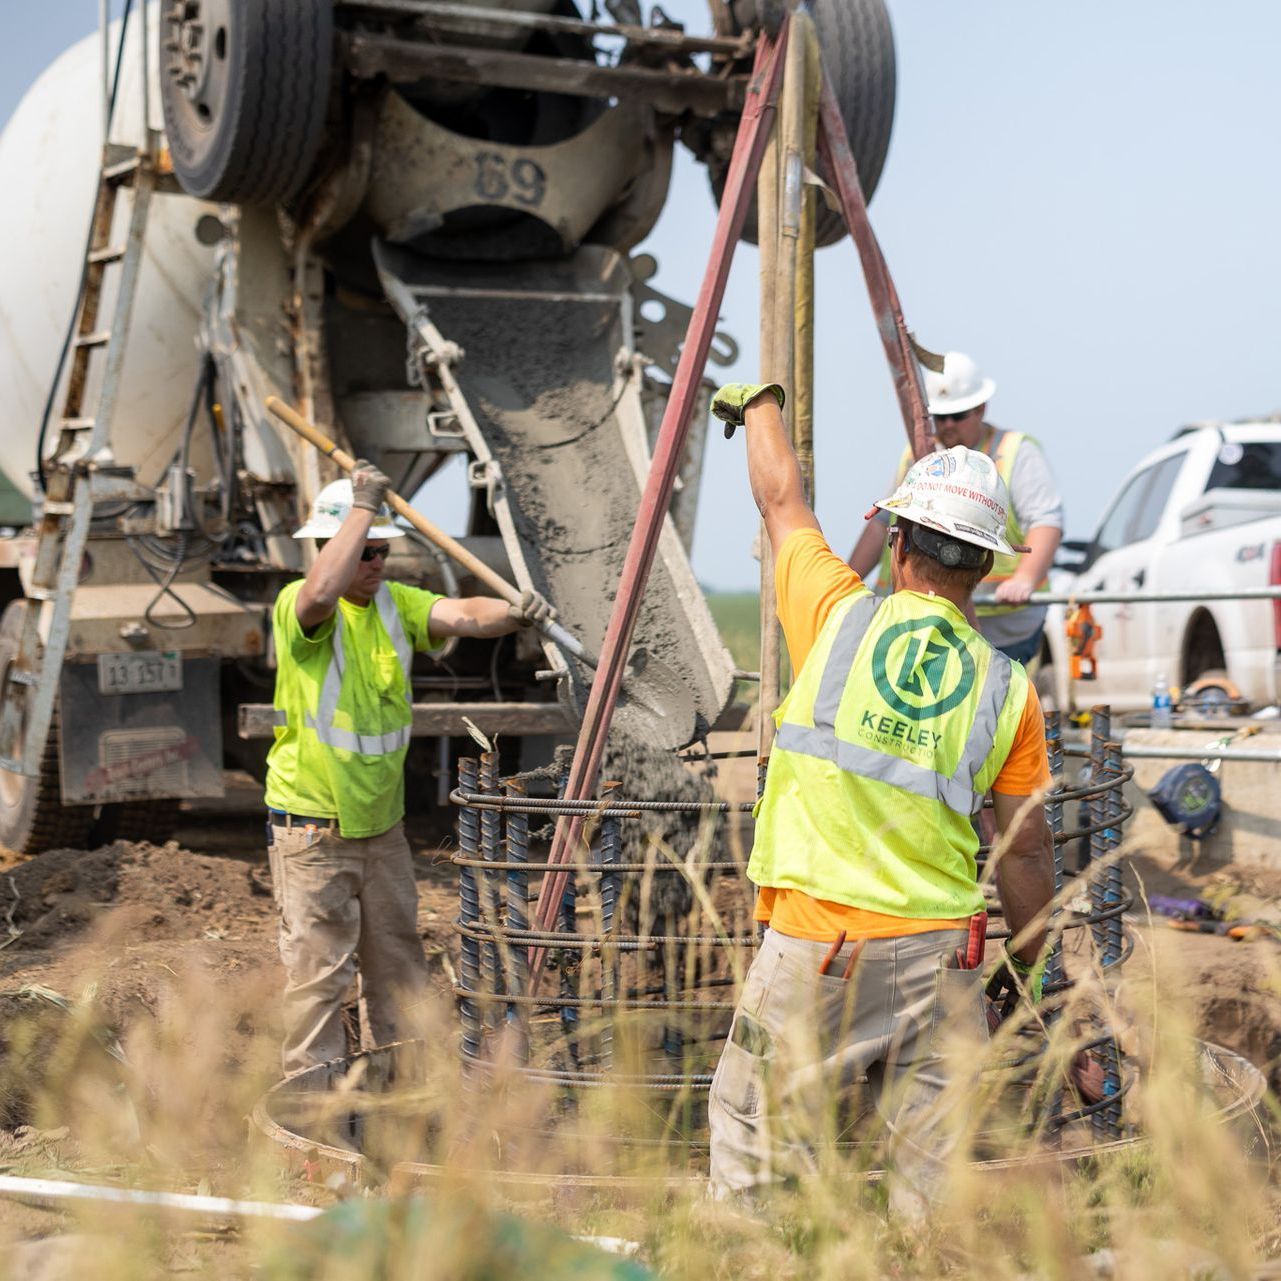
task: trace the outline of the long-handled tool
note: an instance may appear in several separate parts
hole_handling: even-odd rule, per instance
[[[522,593],[466,548],[414,509],[398,494],[388,490],[386,497],[387,504],[427,539],[498,596],[513,605],[521,605]],[[345,472],[350,472],[357,461],[289,405],[273,395],[264,402],[271,413],[332,460]],[[576,659],[595,669],[599,660],[584,647],[581,642],[560,624],[553,620],[537,625],[545,636]]]

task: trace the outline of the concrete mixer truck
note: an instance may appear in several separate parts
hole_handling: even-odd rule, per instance
[[[723,183],[757,38],[774,0],[711,0],[711,35],[693,36],[655,5],[646,17],[637,0],[605,0],[608,22],[563,0],[126,0],[111,28],[69,50],[38,79],[0,136],[0,243],[0,458],[11,512],[30,502],[30,524],[0,530],[0,843],[23,853],[120,834],[158,838],[182,799],[219,795],[229,766],[259,770],[272,732],[270,605],[283,582],[304,570],[315,548],[292,537],[333,467],[264,411],[270,394],[294,404],[354,454],[375,460],[407,497],[452,466],[469,488],[465,546],[520,587],[542,591],[589,649],[599,645],[689,308],[653,287],[654,259],[636,252],[664,206],[677,141],[704,163],[714,193]],[[447,788],[450,744],[465,720],[535,752],[571,729],[593,673],[557,645],[524,635],[422,658],[414,677],[411,797]],[[662,670],[670,683],[658,725],[642,700],[619,716],[663,749],[694,740],[724,715],[735,673],[688,563],[703,443],[695,430],[640,618],[629,671]],[[823,53],[869,196],[885,159],[894,104],[894,54],[883,0],[816,0]],[[476,589],[429,546],[404,539],[392,573],[446,592]],[[821,212],[819,243],[844,235],[837,216]],[[733,357],[723,338],[712,359]]]

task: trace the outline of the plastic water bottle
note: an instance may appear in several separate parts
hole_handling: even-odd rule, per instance
[[[1151,728],[1170,728],[1172,723],[1172,698],[1166,674],[1161,674],[1157,677],[1153,690],[1151,721]]]

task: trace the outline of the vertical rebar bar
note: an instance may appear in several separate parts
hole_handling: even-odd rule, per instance
[[[566,1002],[561,1005],[560,1022],[570,1057],[576,1067],[579,1063],[580,1051],[578,1032],[580,1008],[570,1003],[579,995],[575,983],[575,972],[581,973],[580,954],[574,949],[564,949],[562,953],[560,979],[560,993]],[[560,931],[566,935],[576,934],[576,874],[571,874],[565,882],[558,922]]]
[[[529,815],[510,811],[506,817],[506,861],[508,868],[506,880],[506,923],[508,930],[513,932],[527,930],[529,901],[528,874],[519,867],[528,862],[529,834]],[[506,951],[507,968],[506,984],[509,995],[525,995],[528,989],[528,950],[523,944],[513,944]],[[529,1033],[525,1007],[517,1002],[508,1006],[507,1020],[515,1035],[515,1056],[520,1065],[527,1064],[529,1059]],[[527,790],[520,780],[509,780],[505,786],[505,795],[515,800],[523,800]]]
[[[464,1068],[480,1059],[483,1028],[475,995],[480,989],[480,942],[467,931],[476,929],[481,917],[476,870],[462,864],[459,869],[459,925],[461,934],[459,975],[461,1036],[460,1047]],[[465,803],[459,809],[456,828],[460,857],[477,858],[480,848],[480,824],[478,811]],[[458,783],[460,792],[471,793],[478,789],[479,762],[473,757],[462,757],[458,763]]]
[[[479,903],[485,927],[490,936],[482,946],[481,972],[484,991],[487,997],[500,994],[504,987],[497,940],[494,936],[502,922],[497,866],[493,871],[483,869],[479,878]],[[499,864],[501,851],[502,817],[498,809],[480,809],[479,821],[480,857],[488,864]],[[478,791],[487,794],[496,794],[498,790],[499,761],[497,752],[481,753],[478,777]],[[498,1029],[503,1019],[503,1011],[497,1001],[487,1000],[482,1011],[484,1026],[490,1030]]]
[[[621,861],[621,819],[616,815],[606,815],[602,821],[599,848],[599,861],[603,869],[600,881],[602,932],[606,939],[601,948],[601,1000],[600,1065],[605,1071],[613,1067],[615,1005],[618,991],[618,950],[608,942],[608,936],[613,932],[620,888],[620,873],[607,870]]]
[[[573,934],[575,929],[576,884],[574,872],[566,877],[564,889],[550,928]],[[577,1037],[578,1011],[576,1006],[562,1004],[559,1013],[560,1024],[571,1060],[577,1065]],[[561,949],[558,958],[560,996],[571,998],[575,995],[573,981],[570,971],[576,958],[572,949]],[[568,785],[568,774],[562,766],[557,785],[557,799],[563,799]],[[569,855],[571,861],[576,861],[580,851],[572,850]]]
[[[1119,910],[1123,897],[1122,871],[1117,853],[1122,837],[1121,826],[1124,804],[1122,794],[1122,749],[1119,743],[1109,741],[1104,747],[1104,768],[1111,785],[1104,799],[1108,825],[1105,834],[1111,859],[1104,873],[1102,900],[1104,908],[1118,913],[1105,922],[1106,942],[1103,961],[1105,966],[1120,965],[1124,949],[1124,929]],[[1112,1100],[1107,1108],[1100,1114],[1107,1134],[1114,1138],[1121,1134],[1121,1057],[1114,1031],[1103,1049],[1104,1095]]]
[[[1102,909],[1104,891],[1102,869],[1097,865],[1106,859],[1109,849],[1105,830],[1108,814],[1107,794],[1090,796],[1086,810],[1089,828],[1093,829],[1088,838],[1090,865],[1088,869],[1090,903],[1094,914]],[[1110,735],[1110,708],[1098,704],[1090,710],[1090,730],[1089,787],[1096,790],[1105,783],[1105,748]],[[1101,966],[1107,947],[1107,931],[1105,922],[1095,922],[1091,927],[1095,958]]]
[[[1091,911],[1096,916],[1105,910],[1109,877],[1107,862],[1113,848],[1110,823],[1112,817],[1111,794],[1109,790],[1089,798],[1088,813],[1090,862],[1088,873]],[[1089,785],[1094,790],[1112,783],[1109,765],[1111,726],[1110,708],[1099,704],[1090,710],[1090,764]],[[1094,958],[1103,978],[1112,958],[1109,921],[1095,921],[1091,926]],[[1114,1038],[1111,1034],[1102,1051],[1102,1063],[1105,1080],[1105,1093],[1119,1088],[1119,1052]],[[1091,1128],[1097,1140],[1109,1140],[1117,1136],[1117,1109],[1108,1107],[1091,1116]],[[1107,993],[1103,993],[1103,1012],[1105,1020],[1111,1020]]]
[[[1063,803],[1054,799],[1054,793],[1062,789],[1064,764],[1061,719],[1057,711],[1052,710],[1046,713],[1046,746],[1053,791],[1047,797],[1046,810],[1053,843],[1053,865],[1055,905],[1051,915],[1050,924],[1051,947],[1046,968],[1046,985],[1053,990],[1061,985],[1064,974],[1062,952],[1061,920],[1062,908],[1057,904],[1063,885],[1063,851],[1061,839],[1064,828]],[[1053,1009],[1048,1016],[1051,1020],[1058,1012]]]

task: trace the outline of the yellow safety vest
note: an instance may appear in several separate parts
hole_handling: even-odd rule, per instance
[[[414,651],[436,648],[429,632],[429,616],[438,595],[397,583],[382,583],[370,605],[360,607],[342,598],[333,615],[310,635],[304,634],[295,612],[301,579],[282,588],[273,611],[273,633],[277,659],[275,741],[269,753],[266,798],[271,807],[310,817],[337,819],[343,837],[366,837],[383,833],[400,820],[404,811],[404,763],[412,732],[412,665]]]
[[[976,881],[977,838],[971,820],[1011,750],[1029,692],[1025,670],[990,646],[949,601],[905,590],[882,599],[861,588],[835,606],[776,716],[777,731],[747,874],[759,886],[797,889],[814,897],[884,914],[925,919],[950,919],[974,914],[984,906]]]
[[[1025,440],[1036,440],[1025,433],[995,430],[996,451],[992,456],[999,475],[1009,489],[1018,450]],[[982,582],[989,588],[1013,576],[1018,569],[1022,555],[995,553],[992,572]],[[1012,500],[1007,510],[1006,539],[1013,544],[1025,543],[1024,533],[1015,516],[1014,505]],[[988,604],[975,606],[978,616],[984,617],[1007,614],[1026,607],[1022,605],[1002,605]],[[881,559],[878,574],[878,584],[888,591],[890,582],[890,549],[887,541]],[[896,484],[901,483],[914,460],[909,447],[901,459]],[[1039,584],[1037,590],[1048,588],[1048,577]]]

